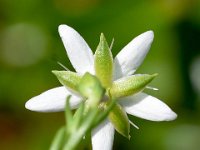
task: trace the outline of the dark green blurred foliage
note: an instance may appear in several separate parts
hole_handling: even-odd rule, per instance
[[[199,25],[195,22],[190,21],[190,19],[189,18],[185,18],[178,24],[177,25],[176,30],[179,37],[180,42],[182,42],[181,46],[180,47],[180,58],[182,78],[184,80],[183,84],[184,88],[184,105],[192,110],[197,108],[197,95],[194,90],[194,88],[190,79],[191,64],[193,63],[194,59],[200,55],[200,49],[199,45],[200,37],[200,30]],[[187,100],[190,99],[189,101]]]
[[[59,85],[59,83],[50,70],[63,70],[56,62],[59,61],[70,69],[73,70],[58,34],[57,29],[59,24],[68,24],[77,30],[85,39],[94,52],[98,43],[100,32],[104,33],[109,43],[115,38],[115,42],[112,50],[115,55],[134,37],[147,30],[153,30],[155,34],[155,38],[151,49],[143,64],[137,72],[150,74],[157,72],[160,76],[150,84],[160,89],[159,91],[145,91],[164,101],[179,115],[177,120],[170,122],[165,122],[159,123],[142,120],[135,117],[130,117],[132,121],[140,127],[140,131],[131,127],[131,140],[129,141],[116,133],[114,145],[114,150],[129,149],[148,150],[146,149],[171,150],[197,150],[200,146],[198,139],[200,139],[200,123],[199,119],[200,115],[199,107],[200,103],[200,40],[200,0],[125,0],[121,1],[109,0],[53,0],[49,1],[33,0],[0,0],[0,149],[7,150],[41,150],[48,149],[54,134],[59,127],[64,124],[64,117],[62,112],[46,114],[31,112],[24,108],[24,103],[30,98],[46,90]]]

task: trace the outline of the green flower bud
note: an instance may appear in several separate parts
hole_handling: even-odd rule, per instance
[[[105,89],[102,86],[100,82],[97,77],[92,75],[88,73],[85,73],[77,87],[77,88],[81,95],[87,98],[87,104],[90,106],[97,106],[97,105],[101,99],[104,93],[105,93]]]

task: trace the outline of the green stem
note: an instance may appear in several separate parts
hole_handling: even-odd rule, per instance
[[[63,149],[64,150],[75,150],[75,149],[80,142],[83,138],[86,133],[90,130],[93,124],[94,119],[95,119],[98,114],[98,109],[97,109],[93,111],[86,119],[84,123],[81,128],[76,131],[78,132],[76,132],[72,135],[70,136]]]
[[[63,128],[60,128],[56,134],[56,135],[51,145],[50,150],[60,150],[64,142],[65,136],[65,127],[61,127]]]

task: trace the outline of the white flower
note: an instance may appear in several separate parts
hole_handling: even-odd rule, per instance
[[[148,31],[140,35],[135,38],[118,53],[114,60],[114,68],[113,79],[116,80],[133,74],[141,64],[149,50],[154,37],[153,31]],[[167,121],[174,120],[177,116],[168,106],[158,99],[142,92],[131,96],[128,96],[120,99],[119,102],[124,109],[127,113],[141,118],[153,121]],[[93,53],[83,38],[72,28],[66,25],[59,25],[59,33],[61,37],[63,42],[69,58],[73,66],[77,73],[82,74],[89,72],[95,75],[94,62],[94,58]],[[37,96],[32,98],[26,103],[25,107],[30,110],[34,111],[43,112],[52,112],[63,111],[65,106],[66,98],[68,95],[72,95],[70,101],[70,105],[72,109],[77,108],[82,99],[67,89],[63,86],[51,89]],[[107,120],[93,130],[92,135],[92,142],[93,150],[111,150],[113,142],[114,136],[114,128],[112,124]]]

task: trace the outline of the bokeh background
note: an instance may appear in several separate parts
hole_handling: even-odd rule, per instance
[[[99,36],[102,31],[110,44],[114,36],[115,42],[112,50],[115,55],[134,37],[148,30],[153,30],[155,34],[155,38],[150,51],[144,62],[137,72],[143,73],[159,73],[159,76],[150,84],[160,89],[159,91],[154,91],[146,90],[146,92],[155,96],[167,103],[178,115],[177,121],[169,122],[152,122],[140,119],[130,116],[131,120],[141,128],[139,130],[131,127],[131,133],[132,139],[128,140],[116,133],[115,135],[114,150],[119,150],[123,149],[130,150],[134,149],[141,150],[146,150],[150,149],[159,150],[200,150],[200,0],[125,0],[121,1],[111,0],[6,0],[0,0],[0,150],[43,150],[48,149],[52,139],[57,129],[64,124],[64,117],[62,112],[58,113],[38,113],[27,110],[24,107],[25,102],[32,97],[46,90],[61,85],[50,71],[56,69],[63,69],[56,63],[59,61],[70,69],[73,70],[57,31],[58,24],[68,24],[77,30],[85,39],[94,52],[99,41]]]

